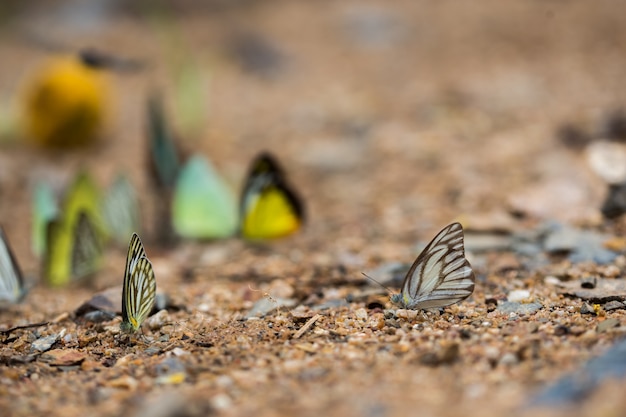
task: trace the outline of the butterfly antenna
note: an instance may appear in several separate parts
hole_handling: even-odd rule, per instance
[[[387,287],[375,279],[362,272],[363,277],[364,276],[373,282],[377,284],[387,291],[387,292],[391,294],[394,292]]]

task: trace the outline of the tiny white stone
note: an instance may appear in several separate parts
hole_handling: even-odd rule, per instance
[[[215,396],[214,395],[212,402],[213,407],[218,410],[225,410],[232,407],[232,401],[230,397],[228,395],[224,394],[219,394]]]
[[[548,285],[558,286],[561,282],[557,277],[553,276],[546,276],[544,280],[544,283]]]
[[[508,301],[513,302],[520,302],[525,301],[530,299],[530,291],[526,290],[514,290],[510,292],[509,292],[507,296]]]

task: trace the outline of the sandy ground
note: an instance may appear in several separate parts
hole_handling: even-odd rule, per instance
[[[386,293],[367,282],[360,274],[394,261],[411,263],[424,243],[449,222],[460,219],[470,229],[516,231],[533,230],[547,218],[623,237],[626,223],[603,221],[599,211],[607,188],[589,167],[584,152],[566,147],[556,134],[565,123],[598,135],[608,117],[626,102],[626,23],[622,2],[472,2],[295,2],[275,1],[214,3],[201,8],[188,1],[160,21],[150,8],[92,16],[15,8],[1,32],[0,101],[8,113],[22,78],[48,54],[22,40],[24,31],[36,31],[73,47],[89,45],[147,61],[147,69],[135,75],[111,74],[114,92],[106,138],[89,150],[64,153],[44,152],[24,143],[18,131],[2,144],[0,155],[0,219],[32,288],[24,302],[0,312],[3,328],[41,321],[54,323],[5,335],[0,346],[0,403],[5,415],[94,416],[296,415],[357,415],[361,416],[432,415],[619,415],[624,406],[623,383],[608,380],[575,408],[526,409],[534,393],[603,352],[622,336],[626,309],[581,314],[582,301],[546,283],[546,276],[577,278],[592,275],[619,280],[626,265],[622,256],[609,266],[574,265],[558,256],[539,266],[521,262],[516,252],[467,253],[478,275],[475,293],[468,300],[439,312],[415,313],[394,310]],[[171,307],[149,319],[142,336],[127,342],[118,332],[119,319],[94,324],[74,315],[75,309],[99,290],[120,291],[125,251],[110,247],[105,267],[91,285],[51,290],[38,283],[39,261],[30,250],[30,190],[39,178],[67,181],[81,167],[87,167],[103,187],[121,170],[128,173],[141,193],[146,249],[155,266],[159,290],[171,297]],[[307,205],[307,224],[299,235],[255,246],[236,239],[211,242],[183,242],[175,248],[163,249],[153,242],[154,209],[145,169],[144,101],[151,89],[162,91],[185,150],[208,156],[237,190],[251,160],[262,149],[277,155]],[[204,99],[199,121],[188,123],[175,102],[173,61],[180,56],[194,63],[202,76],[199,87]],[[538,302],[542,307],[533,313],[505,313],[492,307],[520,288],[531,292],[525,302]],[[50,351],[34,354],[31,342],[48,335],[61,335]],[[262,299],[279,307],[263,317],[248,318],[249,309]],[[598,324],[616,318],[618,327],[598,328]],[[294,300],[293,306],[278,306],[283,299]]]

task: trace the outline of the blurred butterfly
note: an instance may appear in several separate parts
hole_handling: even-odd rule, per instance
[[[7,304],[14,304],[19,302],[25,296],[26,292],[21,271],[11,249],[7,238],[2,228],[0,226],[0,305]]]
[[[155,302],[156,290],[156,281],[152,265],[148,259],[140,239],[135,232],[131,237],[128,250],[123,283],[122,296],[122,321],[120,325],[121,331],[127,333],[133,333],[137,331],[152,309]]]
[[[174,185],[180,169],[181,161],[181,156],[176,144],[175,139],[166,122],[162,104],[158,95],[152,95],[148,101],[147,113],[148,119],[148,138],[149,142],[148,154],[149,168],[152,173],[151,178],[154,184],[159,188],[171,189]]]
[[[33,201],[32,210],[33,214],[32,231],[32,249],[36,256],[40,257],[45,253],[46,247],[46,231],[48,223],[58,216],[58,205],[52,188],[46,183],[41,182],[35,185],[33,196]]]
[[[470,296],[474,290],[475,278],[473,271],[464,254],[463,231],[461,224],[457,223],[452,223],[439,232],[420,254],[409,270],[403,282],[401,293],[392,295],[391,301],[403,308],[414,309],[427,309],[441,307],[457,303]]]
[[[147,102],[148,165],[149,179],[154,192],[153,196],[154,200],[152,204],[155,209],[154,218],[156,222],[154,228],[157,242],[164,245],[172,245],[177,240],[172,223],[172,195],[181,167],[182,157],[172,132],[168,127],[160,97],[154,93]]]
[[[69,148],[83,146],[94,142],[102,132],[106,116],[110,88],[104,74],[77,54],[72,54],[67,56],[51,58],[34,73],[25,80],[20,97],[21,121],[25,132],[29,139],[41,146],[52,148]]]
[[[53,286],[60,286],[65,285],[72,281],[78,280],[92,275],[100,269],[102,261],[103,243],[87,213],[80,211],[75,224],[69,225],[60,220],[55,220],[48,224],[47,241],[47,250],[44,260],[44,273],[46,281]]]
[[[237,227],[237,213],[235,197],[231,190],[207,159],[199,155],[190,158],[181,170],[175,186],[172,204],[173,227],[176,232],[180,237],[199,239],[209,239],[229,237],[235,234]]]
[[[89,177],[85,174],[79,174],[68,191],[64,201],[63,208],[59,216],[47,225],[45,250],[43,266],[45,279],[51,286],[61,286],[93,274],[100,268],[102,261],[102,255],[103,247],[107,237],[101,212],[100,204],[101,200],[99,191]]]
[[[241,196],[240,207],[240,234],[247,239],[267,239],[283,237],[296,232],[301,226],[304,220],[304,209],[300,199],[286,181],[283,171],[275,159],[269,153],[262,153],[253,162]]]
[[[109,233],[116,243],[120,245],[125,244],[128,236],[132,234],[135,230],[140,230],[140,217],[139,204],[136,192],[134,188],[126,176],[122,175],[118,176],[109,188],[104,197],[102,210],[105,224]]]

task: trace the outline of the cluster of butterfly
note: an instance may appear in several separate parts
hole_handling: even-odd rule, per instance
[[[471,295],[474,289],[475,277],[472,269],[464,254],[463,229],[459,223],[452,223],[439,232],[416,259],[406,275],[400,293],[392,296],[390,301],[404,308],[415,309],[428,309],[442,307],[459,302]],[[130,242],[127,255],[122,293],[122,322],[120,327],[123,332],[136,332],[152,309],[155,301],[156,289],[156,280],[152,265],[148,259],[142,244],[137,234],[133,233]],[[23,281],[21,273],[3,232],[0,228],[0,301],[19,301],[24,295]]]
[[[111,238],[122,246],[130,234],[141,229],[140,214],[136,193],[130,182],[123,176],[118,177],[103,196],[87,173],[80,173],[68,188],[60,210],[51,188],[43,183],[38,184],[34,193],[33,249],[38,256],[43,257],[43,278],[50,286],[62,286],[68,283],[91,275],[98,270],[102,263],[102,254],[105,243]],[[211,209],[220,200],[206,183],[215,181],[216,175],[202,170],[206,175],[194,173],[200,163],[201,170],[207,167],[200,157],[193,157],[181,171],[182,185],[175,188],[172,209],[174,233],[183,238],[216,238],[234,235],[238,230],[240,236],[246,239],[271,239],[285,236],[298,231],[304,220],[304,211],[299,198],[286,181],[282,170],[274,158],[264,152],[253,163],[242,193],[239,211],[240,219],[231,227],[224,216],[238,217],[236,206],[231,207],[231,212],[223,211],[221,216]],[[185,182],[190,171],[195,178]],[[210,193],[203,192],[208,187]]]

